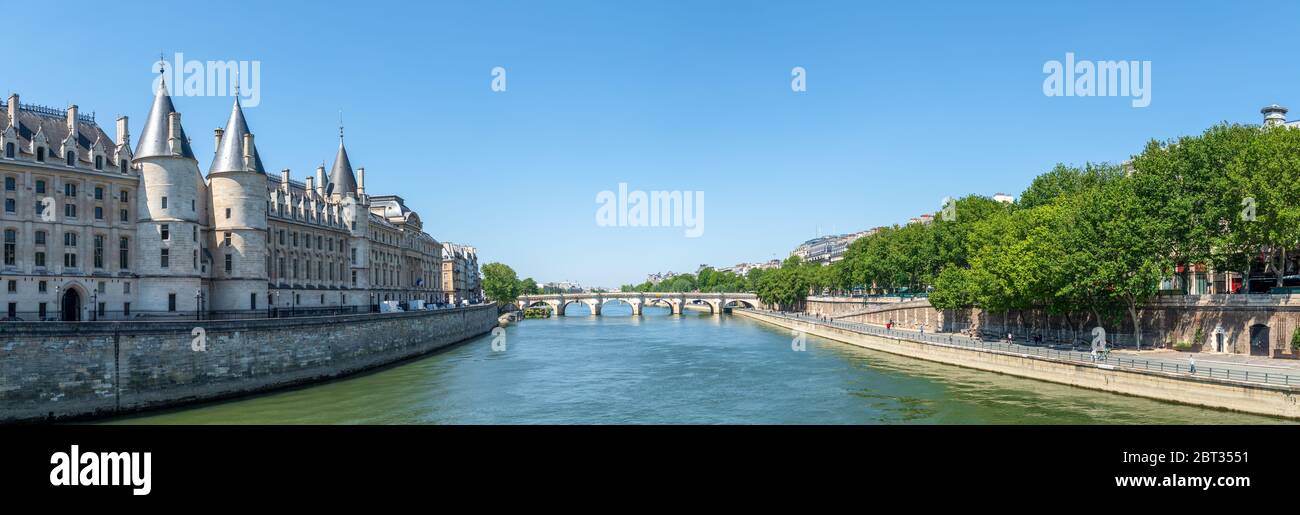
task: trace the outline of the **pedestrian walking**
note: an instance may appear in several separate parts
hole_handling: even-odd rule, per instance
[[[1191,374],[1195,374],[1196,372],[1196,365],[1195,361],[1194,356],[1189,356],[1189,370]]]

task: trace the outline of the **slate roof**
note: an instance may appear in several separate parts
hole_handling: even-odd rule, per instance
[[[155,95],[155,98],[144,126],[141,132],[137,148],[134,154],[135,159],[154,156],[172,156],[168,148],[168,122],[169,114],[176,111],[164,80]],[[181,156],[195,159],[189,139],[186,135],[182,125],[180,129],[180,139],[182,143]]]
[[[24,105],[20,103],[17,112],[17,126],[15,131],[19,141],[19,152],[25,155],[31,156],[30,147],[31,139],[39,132],[43,132],[53,155],[48,158],[62,163],[62,157],[58,154],[63,142],[68,136],[66,114],[57,114],[55,109]],[[91,150],[97,138],[101,140],[108,163],[117,164],[114,160],[116,144],[89,116],[79,115],[76,123],[78,132],[76,143],[79,162],[91,164]],[[4,109],[0,109],[0,131],[4,131],[10,124],[6,103]]]

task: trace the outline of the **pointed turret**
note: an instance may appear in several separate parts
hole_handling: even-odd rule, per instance
[[[179,156],[195,159],[189,141],[179,123],[174,126],[180,134],[173,135],[169,132],[173,129],[169,121],[172,114],[176,112],[164,80],[162,80],[157,90],[154,101],[141,133],[138,145],[133,158],[137,159],[151,157],[180,155]],[[177,152],[173,152],[169,143],[174,135],[180,143],[180,147]]]
[[[221,131],[215,156],[210,167],[209,174],[220,172],[249,171],[265,174],[265,170],[261,161],[243,113],[241,105],[237,95],[225,130]]]
[[[345,148],[341,137],[340,143],[330,177],[329,183],[326,189],[326,195],[355,196],[357,187],[355,177]]]

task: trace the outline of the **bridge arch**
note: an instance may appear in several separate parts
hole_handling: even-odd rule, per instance
[[[638,316],[642,314],[642,303],[640,299],[633,298],[613,297],[608,298],[602,298],[600,301],[602,313],[604,309],[604,306],[611,303],[618,304],[620,303],[625,304],[632,309],[632,316]]]
[[[723,304],[722,308],[726,309],[738,307],[742,307],[750,309],[753,309],[757,307],[755,303],[747,300],[737,299],[728,299],[725,304]]]

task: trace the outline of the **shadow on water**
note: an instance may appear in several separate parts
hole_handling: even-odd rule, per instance
[[[294,390],[108,421],[112,423],[329,424],[574,424],[672,423],[677,424],[1146,424],[1281,423],[1285,420],[1219,411],[1093,391],[901,357],[808,336],[806,352],[793,351],[790,331],[741,318],[689,311],[675,316],[666,308],[645,306],[643,317],[632,317],[629,305],[611,302],[602,307],[602,316],[589,316],[585,306],[571,306],[564,317],[523,322],[506,327],[506,351],[493,353],[488,336],[378,372]]]

